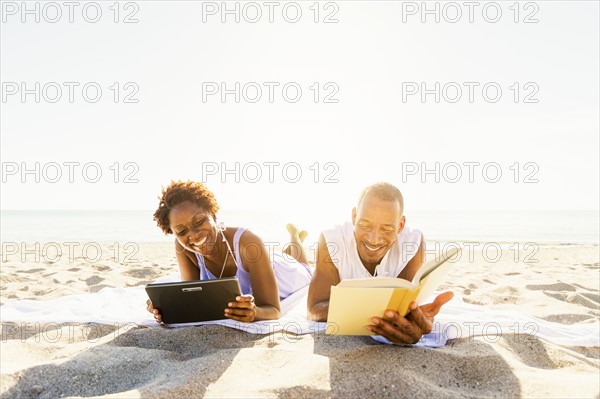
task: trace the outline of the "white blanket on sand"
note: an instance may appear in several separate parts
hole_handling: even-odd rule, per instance
[[[514,311],[492,310],[486,307],[465,303],[460,297],[456,296],[445,305],[436,317],[433,332],[424,336],[415,346],[437,347],[444,346],[448,339],[466,337],[483,336],[492,343],[498,341],[502,335],[523,334],[530,334],[559,345],[570,346],[600,346],[600,323],[584,323],[569,325],[550,322]],[[157,324],[145,308],[147,297],[143,286],[128,288],[103,288],[99,293],[71,295],[45,301],[31,300],[16,300],[0,306],[0,320],[4,324],[2,329],[3,339],[6,333],[14,332],[7,323],[15,323],[17,328],[21,323],[86,323],[115,324],[119,326],[156,326]],[[198,323],[193,325],[217,324],[256,334],[266,334],[280,332],[299,334],[334,332],[335,326],[324,323],[308,321],[306,317],[306,305],[308,286],[281,301],[281,318],[277,320],[248,323],[237,322],[229,319]],[[379,342],[388,343],[383,337],[373,337]],[[159,281],[163,282],[176,280],[170,276]]]

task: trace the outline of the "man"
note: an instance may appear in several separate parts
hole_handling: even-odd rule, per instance
[[[336,285],[343,279],[385,276],[402,278],[410,281],[423,263],[425,256],[425,242],[420,231],[405,227],[406,220],[403,214],[403,198],[399,190],[389,183],[377,183],[366,188],[361,194],[357,205],[352,211],[352,222],[323,232],[319,239],[315,272],[311,281],[308,294],[308,318],[317,321],[326,321],[329,305],[331,286]],[[374,317],[371,320],[373,324],[365,327],[374,333],[383,336],[396,344],[403,345],[415,343],[425,334],[431,332],[433,319],[443,305],[453,297],[453,293],[445,292],[437,297],[433,303],[419,307],[414,301],[409,305],[410,313],[405,317],[390,309],[386,310],[384,318]]]

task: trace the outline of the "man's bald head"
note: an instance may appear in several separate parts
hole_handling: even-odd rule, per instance
[[[357,208],[359,208],[361,203],[366,196],[368,196],[384,201],[397,201],[400,207],[400,215],[404,214],[403,213],[404,204],[403,197],[399,189],[393,185],[389,183],[383,182],[379,182],[371,185],[365,188],[361,193],[357,204]]]

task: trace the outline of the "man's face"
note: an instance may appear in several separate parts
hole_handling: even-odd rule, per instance
[[[397,238],[397,234],[404,228],[405,219],[400,208],[400,204],[396,201],[389,201],[381,200],[370,195],[366,195],[358,207],[353,209],[352,216],[352,220],[354,227],[354,232],[359,256],[363,262],[378,264],[395,242]]]

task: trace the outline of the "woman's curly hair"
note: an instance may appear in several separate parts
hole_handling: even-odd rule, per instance
[[[170,225],[169,214],[173,207],[187,201],[194,203],[208,212],[215,218],[219,208],[219,206],[213,194],[203,183],[190,181],[182,181],[173,181],[165,188],[163,187],[158,208],[154,214],[154,219],[165,234],[173,234]]]

